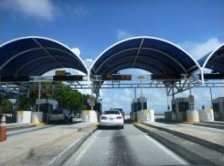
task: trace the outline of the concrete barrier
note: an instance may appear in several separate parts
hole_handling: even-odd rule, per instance
[[[154,114],[154,110],[152,109],[148,109],[146,110],[142,110],[137,112],[137,122],[141,122],[139,123],[144,122],[154,122],[155,120]]]
[[[32,123],[33,124],[38,124],[43,123],[43,112],[32,112],[32,121],[31,119]]]
[[[207,108],[209,109],[204,109],[199,111],[199,116],[200,122],[214,122],[214,114],[213,109]]]
[[[200,121],[199,118],[199,114],[197,110],[187,110],[187,122],[194,123],[198,123]]]
[[[97,123],[98,122],[97,113],[95,110],[86,110],[82,111],[82,122],[90,122]]]
[[[31,111],[18,111],[17,114],[17,123],[31,123]]]

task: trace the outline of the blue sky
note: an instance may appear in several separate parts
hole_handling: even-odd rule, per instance
[[[220,44],[224,42],[224,1],[222,0],[144,0],[116,0],[112,1],[94,0],[0,0],[0,43],[19,37],[32,35],[49,37],[59,41],[70,47],[79,49],[81,58],[86,62],[86,59],[93,60],[105,49],[114,43],[128,37],[143,35],[158,37],[168,40],[181,46],[189,52],[197,59],[201,57],[206,53],[217,48]],[[118,92],[108,92],[108,98],[113,94],[129,94],[128,90],[123,90]],[[162,111],[165,107],[158,109]],[[119,106],[119,101],[115,103]],[[106,94],[107,90],[102,93]]]

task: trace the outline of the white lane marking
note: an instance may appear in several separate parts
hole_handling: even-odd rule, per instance
[[[98,131],[100,130],[96,131],[89,141],[87,140],[89,142],[85,143],[85,144],[83,148],[76,158],[74,162],[76,166],[77,163],[78,164],[79,161],[83,156],[89,148],[93,143],[97,136],[97,134],[98,136],[100,132],[101,132],[103,131]]]
[[[146,138],[152,142],[158,146],[156,147],[158,147],[170,156],[179,162],[181,163],[179,164],[188,165],[189,165],[189,163],[178,155],[178,154],[175,153],[160,143],[154,139],[147,135],[144,135]]]

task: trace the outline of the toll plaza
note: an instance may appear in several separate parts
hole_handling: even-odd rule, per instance
[[[217,82],[211,82],[215,80],[223,80],[224,76],[223,53],[224,44],[201,59],[197,60],[179,46],[169,41],[159,38],[147,36],[140,36],[134,37],[120,41],[110,46],[101,53],[95,60],[89,69],[85,66],[82,60],[67,46],[55,40],[43,37],[35,36],[29,36],[27,37],[19,38],[6,42],[0,46],[0,77],[2,92],[1,98],[9,94],[9,90],[15,94],[25,93],[29,96],[29,88],[34,85],[39,87],[39,92],[41,89],[41,82],[50,82],[54,87],[54,82],[61,81],[66,81],[71,88],[78,89],[90,89],[94,98],[89,100],[89,105],[93,111],[97,105],[98,113],[102,112],[101,105],[99,90],[105,88],[131,88],[136,89],[165,88],[167,95],[172,97],[172,101],[171,106],[165,114],[168,120],[181,121],[200,122],[200,117],[198,111],[194,109],[195,101],[192,92],[192,88],[211,88],[224,87],[223,81]],[[138,120],[138,110],[144,115],[155,111],[147,111],[143,100],[144,96],[142,96],[138,105],[138,109],[133,109],[131,113],[134,120]],[[120,70],[131,68],[143,69],[151,74],[143,76],[141,75],[136,76],[133,74],[119,74]],[[223,109],[214,102],[215,119],[223,120]],[[175,94],[189,90],[189,97],[180,99],[175,98]],[[72,75],[60,69],[69,68],[80,71],[83,74]],[[54,76],[46,77],[41,74],[54,69],[59,69]],[[38,99],[42,98],[40,92]],[[205,70],[209,68],[209,73]],[[136,97],[133,101],[138,100]],[[153,110],[156,108],[148,108]],[[147,96],[144,98],[147,100]],[[212,111],[210,110],[212,116]]]
[[[0,141],[5,143],[1,148],[4,152],[0,157],[0,164],[24,164],[22,160],[29,158],[26,164],[31,164],[35,160],[36,164],[40,162],[39,158],[43,157],[43,165],[61,165],[65,159],[65,155],[71,155],[72,149],[76,148],[90,136],[95,131],[99,116],[102,111],[102,99],[100,99],[100,89],[115,89],[128,88],[146,90],[150,90],[150,88],[161,88],[166,89],[166,95],[171,96],[172,100],[168,105],[165,115],[166,120],[172,122],[187,122],[192,124],[200,122],[214,122],[214,120],[219,120],[223,121],[223,98],[213,99],[212,97],[213,108],[203,108],[200,111],[195,109],[195,99],[191,89],[196,88],[223,88],[224,70],[223,45],[199,60],[195,59],[183,49],[172,42],[159,38],[147,36],[139,36],[123,40],[112,45],[106,49],[98,56],[89,69],[84,64],[82,60],[67,46],[55,40],[43,37],[35,36],[29,36],[27,37],[19,38],[5,43],[0,46],[0,67],[1,99],[14,96],[18,100],[21,95],[25,95],[29,98],[31,87],[35,86],[38,87],[38,96],[36,101],[37,109],[33,111],[29,110],[20,110],[15,113],[17,117],[15,122],[25,122],[33,125],[45,123],[45,108],[56,108],[58,103],[41,95],[42,83],[46,81],[57,88],[56,82],[66,82],[66,85],[75,89],[90,89],[92,93],[87,102],[91,108],[82,112],[82,123],[69,126],[61,126],[46,130],[42,130],[38,133],[32,134],[28,134],[23,137],[7,138],[7,131],[12,135],[16,134],[8,130],[11,126],[6,123],[8,117],[7,113],[1,113],[0,136]],[[136,97],[132,99],[131,120],[137,122],[136,127],[151,133],[158,140],[169,138],[170,145],[180,146],[187,149],[189,160],[195,156],[194,151],[199,149],[202,151],[204,147],[199,148],[192,144],[188,144],[189,147],[183,144],[179,145],[174,142],[183,142],[178,138],[171,137],[159,130],[168,131],[189,139],[195,139],[198,144],[211,148],[217,153],[223,153],[223,141],[221,132],[200,130],[200,128],[190,127],[185,124],[178,124],[166,125],[155,122],[155,116],[156,108],[149,108],[147,105],[148,96],[144,96]],[[151,73],[146,75],[124,74],[119,73],[122,69],[134,68],[142,69]],[[66,72],[65,69],[69,68],[77,70],[83,74],[72,75]],[[174,95],[184,91],[189,91],[189,96],[184,98],[179,98]],[[54,69],[58,69],[53,76],[43,76],[43,73]],[[196,154],[199,159],[198,164],[201,161],[200,154]],[[56,145],[53,149],[47,145]],[[36,142],[34,147],[32,140]],[[48,153],[51,149],[53,153]],[[149,129],[150,126],[155,129]],[[43,148],[46,153],[43,153]]]
[[[192,94],[192,88],[206,88],[223,87],[222,81],[214,83],[210,80],[223,80],[223,45],[222,45],[211,53],[199,60],[195,60],[191,55],[181,48],[173,43],[162,39],[144,36],[142,37],[135,37],[121,41],[112,45],[103,51],[94,62],[90,70],[90,78],[92,82],[93,92],[99,97],[99,89],[106,88],[137,88],[141,89],[146,88],[166,88],[167,96],[172,96],[172,101],[170,109],[165,114],[168,120],[180,121],[199,122],[200,120],[198,110],[195,110],[194,105],[195,105],[194,94]],[[140,76],[135,77],[132,75],[119,75],[119,71],[127,68],[138,68],[143,69],[151,73],[150,75]],[[189,97],[185,99],[175,99],[175,95],[186,90],[189,90]],[[133,119],[137,120],[137,111],[135,108],[132,114]],[[205,72],[205,68],[210,69],[210,73]],[[143,111],[143,106],[138,109],[138,111]],[[120,83],[116,82],[119,79],[124,82]],[[206,115],[209,116],[213,116],[213,113]],[[132,83],[127,81],[132,79]],[[138,100],[135,97],[133,101]],[[110,84],[107,80],[111,80]]]

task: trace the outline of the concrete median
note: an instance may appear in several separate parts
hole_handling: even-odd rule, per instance
[[[89,136],[91,136],[92,133],[95,132],[96,128],[95,128],[93,129],[92,129],[86,134],[82,137],[77,140],[69,146],[63,151],[56,156],[49,162],[47,166],[58,166],[62,165],[62,163],[66,161],[76,150],[78,150],[79,147],[86,141]]]
[[[12,165],[21,166],[30,165],[47,166],[45,165],[54,166],[61,165],[72,153],[82,145],[85,141],[96,129],[96,124],[91,124],[83,123],[85,124],[64,125],[60,125],[53,128],[48,128],[24,134],[19,137],[15,136],[11,137],[6,143],[1,145],[0,152],[0,166],[14,166]]]
[[[223,154],[208,148],[202,146],[195,143],[176,136],[167,132],[154,128],[141,124],[135,124],[136,127],[146,133],[150,136],[164,145],[185,159],[192,164],[199,165],[218,165],[220,166],[224,165],[224,161]]]
[[[184,133],[184,131],[180,132],[181,131],[175,131],[174,129],[170,129],[162,126],[160,126],[155,123],[153,124],[152,122],[151,124],[147,123],[143,123],[143,124],[156,129],[160,129],[159,130],[167,132],[182,138],[196,143],[203,146],[207,147],[216,151],[224,154],[224,145],[223,145],[209,141],[202,138],[191,135],[193,133]],[[213,136],[214,138],[214,135]]]

